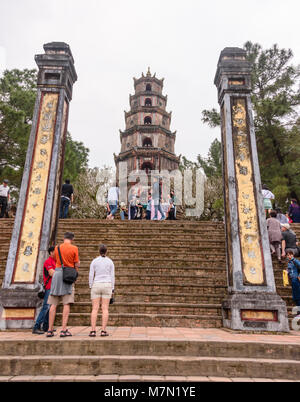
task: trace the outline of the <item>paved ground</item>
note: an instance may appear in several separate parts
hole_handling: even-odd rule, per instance
[[[108,331],[110,335],[110,339],[135,339],[158,340],[184,340],[215,341],[238,342],[256,342],[279,343],[291,344],[300,343],[300,331],[292,331],[288,334],[273,334],[267,333],[263,334],[247,333],[238,333],[228,330],[211,328],[207,329],[201,328],[186,328],[154,327],[108,327]],[[0,331],[0,340],[19,340],[40,339],[45,337],[45,335],[33,335],[30,330],[18,330],[8,331]],[[68,337],[67,339],[94,339],[88,337],[91,327],[68,327],[73,336],[72,338]],[[57,327],[57,331],[55,336],[49,340],[59,338],[59,334],[61,327]],[[97,336],[99,336],[100,332],[98,327]]]
[[[0,377],[0,382],[107,382],[172,382],[300,382],[300,381],[260,378],[236,378],[195,376],[183,377],[173,376],[147,376],[125,375],[113,375],[91,376],[61,376],[13,376],[15,377],[6,376]]]
[[[232,331],[221,329],[187,328],[145,327],[107,327],[111,337],[104,339],[134,339],[157,340],[185,340],[235,342],[254,342],[294,344],[300,344],[300,331],[292,331],[288,334],[271,334],[237,333]],[[288,382],[292,380],[257,378],[235,378],[204,376],[195,377],[195,376],[188,377],[184,376],[180,377],[176,376],[120,375],[84,376],[63,376],[59,375],[57,376],[0,376],[0,382],[97,382],[170,382],[174,381],[195,382]],[[44,339],[46,335],[33,335],[30,330],[15,330],[13,331],[0,331],[0,342],[6,340],[19,340]],[[88,338],[91,327],[68,327],[74,336],[67,340],[92,340],[96,338]],[[60,339],[59,332],[61,328],[57,327],[56,335],[52,338],[48,341]],[[99,328],[97,332],[97,337],[99,337]],[[63,338],[60,342],[64,342]]]

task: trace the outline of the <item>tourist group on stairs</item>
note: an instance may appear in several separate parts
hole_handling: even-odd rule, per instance
[[[275,209],[277,214],[276,217],[281,223],[300,223],[300,206],[298,202],[295,198],[292,198],[288,209],[284,215],[282,212],[281,208],[277,206]],[[272,200],[275,200],[275,196],[270,190],[266,184],[262,184],[262,192],[263,202],[266,218],[270,216],[270,212],[274,209],[273,208]]]
[[[70,310],[70,305],[74,303],[74,284],[76,280],[80,264],[78,252],[78,248],[73,244],[74,234],[67,231],[64,236],[64,242],[59,246],[48,248],[49,257],[45,262],[43,268],[44,294],[43,304],[32,331],[35,334],[42,334],[46,332],[48,337],[54,337],[54,324],[57,306],[61,298],[63,304],[61,337],[72,336],[67,326]],[[287,276],[292,287],[292,293],[293,299],[297,306],[300,306],[300,262],[295,257],[300,256],[299,244],[295,233],[291,228],[290,223],[300,223],[300,207],[296,199],[292,199],[287,213],[283,214],[280,208],[273,209],[274,194],[264,184],[262,192],[271,252],[281,262],[286,258],[288,265],[284,272]],[[129,202],[127,207],[123,202],[119,203],[119,187],[111,187],[108,192],[107,200],[108,220],[113,220],[119,208],[122,221],[127,217],[129,220],[146,218],[148,220],[176,219],[176,211],[174,190],[170,192],[167,202],[162,199],[162,193],[159,178],[154,181],[152,191],[147,190],[143,193],[133,187],[129,193]],[[100,336],[108,336],[107,328],[109,306],[113,301],[115,278],[115,269],[113,261],[107,255],[107,247],[102,244],[99,249],[100,256],[91,261],[89,275],[89,286],[91,290],[91,326],[90,337],[96,336],[96,325],[98,313],[101,303],[102,317],[102,326]],[[68,179],[62,187],[60,209],[60,218],[67,218],[69,205],[73,200],[73,187]],[[3,185],[0,186],[1,216],[3,216],[3,205],[6,206],[9,195],[8,181],[4,180]],[[72,269],[77,273],[71,281],[67,282],[64,276],[65,268]],[[297,314],[300,318],[300,308]]]
[[[276,199],[274,195],[266,185],[262,185],[262,192],[268,232],[271,254],[276,256],[279,262],[282,263],[284,258],[286,258],[288,262],[287,268],[283,270],[283,280],[285,286],[291,283],[292,291],[292,296],[296,306],[298,306],[296,318],[300,318],[300,261],[294,258],[300,256],[300,247],[295,233],[291,228],[290,223],[300,223],[300,207],[296,199],[292,199],[287,213],[284,215],[280,208],[273,209],[272,200]]]
[[[67,327],[70,311],[70,305],[74,303],[75,291],[75,284],[78,274],[80,264],[78,248],[73,244],[74,238],[74,234],[70,232],[65,232],[63,243],[55,247],[48,248],[49,257],[45,262],[43,268],[43,277],[44,287],[42,308],[31,332],[38,335],[46,333],[47,338],[53,337],[55,332],[54,325],[57,306],[61,300],[63,304],[61,338],[73,336]],[[106,329],[109,316],[109,306],[113,301],[115,278],[115,270],[113,261],[107,255],[107,247],[101,243],[99,250],[100,255],[91,262],[89,274],[89,286],[91,290],[92,311],[91,312],[91,331],[89,336],[96,337],[96,325],[99,308],[101,302],[102,318],[102,327],[100,332],[100,336],[108,336]]]
[[[262,186],[262,193],[265,212],[271,252],[272,255],[276,255],[277,259],[281,262],[282,258],[286,257],[286,250],[290,248],[295,256],[300,256],[300,249],[298,245],[298,241],[296,235],[290,227],[290,223],[300,223],[300,207],[296,199],[292,199],[287,213],[284,215],[279,207],[273,209],[272,201],[276,197],[264,183]]]
[[[162,193],[161,186],[158,179],[155,179],[152,191],[133,188],[129,189],[128,206],[123,202],[119,202],[119,187],[110,187],[108,191],[107,200],[107,220],[113,220],[119,208],[121,220],[125,220],[127,216],[127,220],[140,220],[144,219],[149,220],[176,220],[176,213],[175,196],[174,191],[171,191],[166,200],[162,198]]]
[[[274,210],[270,210],[270,218],[267,218],[267,227],[271,252],[272,255],[276,255],[278,261],[282,262],[282,257],[286,257],[286,249],[292,249],[295,256],[299,256],[299,251],[297,238],[295,233],[291,228],[289,223],[280,223],[280,221],[277,217],[278,213]]]

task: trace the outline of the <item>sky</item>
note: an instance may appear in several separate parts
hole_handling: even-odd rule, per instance
[[[120,142],[119,129],[125,130],[124,110],[129,111],[129,94],[134,94],[133,77],[139,78],[142,72],[146,73],[149,65],[158,78],[165,77],[163,94],[168,95],[167,111],[172,111],[171,131],[177,131],[175,152],[195,161],[198,153],[205,157],[214,138],[220,139],[220,130],[210,128],[201,122],[201,110],[217,107],[217,92],[213,82],[220,51],[225,47],[242,47],[247,40],[261,44],[264,49],[276,43],[282,48],[291,48],[294,54],[293,64],[300,64],[299,18],[300,0],[184,0],[84,0],[0,0],[0,70],[16,68],[36,68],[33,55],[44,53],[43,44],[54,41],[65,42],[69,44],[74,57],[78,79],[73,88],[73,99],[71,103],[68,128],[74,140],[81,141],[90,149],[89,167],[108,165],[114,166],[113,153],[120,153]]]

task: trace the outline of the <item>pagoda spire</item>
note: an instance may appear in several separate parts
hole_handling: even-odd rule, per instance
[[[147,77],[151,77],[150,67],[148,67],[147,76]]]

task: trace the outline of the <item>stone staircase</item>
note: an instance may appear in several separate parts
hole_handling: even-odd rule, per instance
[[[74,231],[81,262],[80,275],[76,285],[76,302],[71,308],[69,327],[74,336],[70,339],[61,339],[57,336],[49,339],[26,332],[0,332],[0,381],[164,381],[255,381],[300,380],[300,346],[298,333],[294,331],[289,335],[259,335],[241,334],[221,329],[221,303],[226,293],[225,251],[224,230],[223,223],[176,221],[155,222],[78,220],[70,220],[59,222],[58,242],[62,240],[64,231]],[[88,284],[88,273],[91,260],[98,255],[98,243],[106,243],[116,268],[116,303],[110,307],[109,330],[111,336],[107,338],[89,338],[91,305]],[[13,220],[3,218],[0,222],[0,287],[2,282],[13,224]],[[278,292],[287,302],[291,320],[291,308],[293,304],[290,287],[284,288],[282,284],[282,267],[274,261],[274,270]],[[58,310],[56,325],[61,325],[61,305]],[[300,238],[300,225],[292,226]]]
[[[71,309],[69,324],[73,326],[79,325],[86,326],[90,325],[90,313],[91,309],[90,292],[88,285],[88,274],[90,262],[98,255],[99,243],[105,243],[109,248],[109,256],[113,259],[116,269],[115,304],[110,307],[109,325],[114,326],[196,327],[215,328],[221,327],[221,303],[226,293],[225,250],[225,240],[223,223],[180,221],[148,222],[144,221],[109,221],[68,219],[59,221],[58,242],[62,240],[64,231],[71,231],[75,233],[75,243],[79,248],[81,264],[79,278],[76,283],[76,292],[75,303]],[[13,224],[13,219],[0,219],[0,285],[1,287]],[[278,293],[287,303],[290,321],[293,304],[290,287],[282,287],[282,267],[273,259],[275,279]],[[56,325],[61,323],[61,305],[58,309]],[[300,239],[300,225],[294,224],[293,229]],[[100,315],[97,323],[100,324]]]
[[[71,231],[75,233],[75,242],[79,249],[81,264],[79,278],[76,283],[76,300],[70,315],[70,325],[89,325],[91,306],[88,284],[88,274],[90,262],[98,255],[99,244],[104,242],[108,247],[110,256],[115,263],[116,273],[115,295],[116,303],[111,306],[109,324],[118,326],[221,327],[221,313],[220,304],[226,290],[226,277],[224,267],[225,262],[223,225],[211,223],[203,224],[181,221],[148,222],[128,221],[122,222],[67,220],[59,223],[58,241],[62,240],[64,231]],[[58,310],[58,324],[60,324],[60,310]]]

